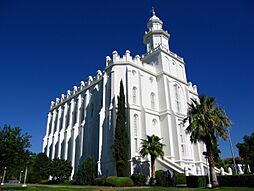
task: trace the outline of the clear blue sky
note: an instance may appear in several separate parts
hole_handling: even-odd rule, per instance
[[[143,43],[143,37],[147,22],[151,15],[151,7],[155,6],[157,15],[164,21],[164,29],[170,32],[170,46],[172,51],[184,57],[186,64],[188,81],[198,85],[199,93],[215,96],[219,104],[224,108],[233,122],[232,131],[232,140],[234,145],[241,140],[244,135],[250,135],[254,130],[253,119],[254,99],[254,2],[245,0],[217,0],[173,1],[147,0],[139,1],[135,0],[123,1],[82,1],[26,0],[22,1],[6,0],[0,0],[0,126],[7,124],[20,127],[31,135],[32,152],[41,152],[42,139],[45,133],[46,120],[50,102],[76,85],[82,80],[86,80],[89,75],[94,75],[97,69],[104,69],[105,57],[116,50],[122,55],[128,48],[133,55],[146,53]],[[220,144],[222,152],[222,157],[230,157],[228,142]],[[236,147],[234,152],[238,155]]]

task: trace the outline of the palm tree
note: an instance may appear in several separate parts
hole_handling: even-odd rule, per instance
[[[153,183],[155,179],[155,159],[160,156],[162,157],[164,156],[163,147],[165,145],[160,142],[161,138],[157,137],[159,136],[154,135],[148,136],[147,134],[147,139],[142,139],[141,146],[140,154],[143,158],[148,155],[150,154],[151,158],[151,168],[152,176],[150,182]]]
[[[205,143],[207,152],[206,153],[208,159],[212,181],[212,187],[218,187],[219,185],[215,171],[215,163],[214,158],[216,154],[214,147],[217,143],[217,138],[223,138],[225,141],[227,138],[227,130],[230,126],[231,122],[223,109],[216,105],[214,97],[199,96],[199,100],[192,99],[192,103],[189,106],[187,116],[184,120],[184,123],[189,122],[188,126],[186,129],[186,133],[190,134],[190,139],[192,143],[202,142]]]

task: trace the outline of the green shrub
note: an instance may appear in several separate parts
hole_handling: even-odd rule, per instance
[[[180,173],[176,173],[176,176],[177,184],[186,184],[186,178],[185,174]]]
[[[202,187],[206,187],[207,183],[207,176],[187,176],[186,178],[186,182],[188,187],[195,187],[193,188]]]
[[[250,175],[247,174],[243,175],[238,175],[222,176],[217,176],[218,181],[220,185],[220,186],[224,186],[235,187],[235,186],[240,187],[254,187],[254,175]]]
[[[133,180],[134,184],[134,185],[141,186],[145,185],[146,181],[146,177],[144,175],[137,173],[135,173],[131,175],[131,179]]]
[[[164,185],[164,173],[166,173],[162,170],[158,170],[155,172],[156,184],[157,186],[161,186]]]
[[[116,187],[114,186],[120,187],[129,186],[133,186],[134,184],[132,180],[128,177],[122,177],[110,176],[106,178],[105,186],[106,185],[111,186]]]
[[[95,178],[94,183],[94,184],[98,186],[102,186],[105,185],[106,179],[106,177],[101,177],[99,178]]]
[[[94,182],[95,176],[96,178],[97,166],[96,161],[92,158],[91,157],[87,157],[78,167],[78,168],[75,179],[75,184],[81,185],[85,184],[88,185],[92,185]]]

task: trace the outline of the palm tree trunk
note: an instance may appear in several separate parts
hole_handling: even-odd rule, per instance
[[[155,157],[153,156],[151,156],[151,164],[152,174],[152,178],[155,179]]]
[[[219,187],[219,182],[218,184],[217,176],[215,170],[215,163],[213,158],[214,158],[212,153],[210,152],[208,156],[208,159],[210,170],[211,179],[212,187]]]

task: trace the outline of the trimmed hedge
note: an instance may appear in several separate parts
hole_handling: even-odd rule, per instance
[[[133,179],[134,185],[138,186],[142,186],[146,184],[146,177],[144,175],[137,173],[133,173],[131,176],[132,181]]]
[[[220,185],[221,186],[236,187],[234,186],[241,187],[254,187],[254,175],[246,174],[244,175],[238,175],[222,176],[217,176],[218,181]]]
[[[122,177],[111,176],[107,177],[104,185],[111,186],[115,187],[115,186],[119,187],[132,186],[134,185],[133,181],[128,177]]]
[[[199,187],[206,187],[207,183],[207,176],[186,176],[186,182],[188,187],[196,188]]]
[[[98,186],[102,186],[105,185],[106,179],[106,177],[101,177],[99,178],[95,178],[94,183],[94,184]]]
[[[162,170],[157,170],[155,173],[156,184],[157,186],[161,186],[164,185],[164,171]]]
[[[186,184],[187,183],[186,179],[186,175],[181,173],[176,173],[176,176],[177,184]]]

